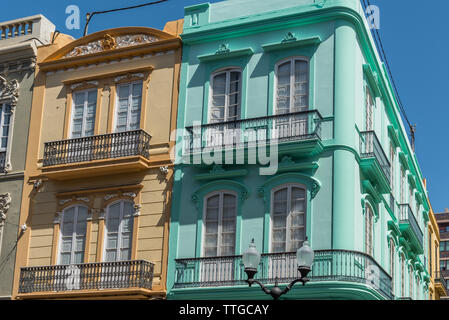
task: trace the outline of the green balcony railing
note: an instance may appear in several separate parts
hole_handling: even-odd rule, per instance
[[[341,281],[363,283],[371,287],[388,299],[393,299],[391,277],[383,270],[371,256],[358,252],[342,250],[321,250],[315,252],[315,259],[310,276],[311,281]],[[227,257],[215,257],[180,259],[176,260],[175,288],[210,287],[218,287],[242,285],[246,285],[246,276],[241,256],[229,256]],[[262,254],[258,272],[255,278],[265,284],[274,284],[277,279],[281,283],[288,283],[298,277],[296,253]]]
[[[409,224],[411,229],[415,235],[421,246],[422,248],[423,244],[423,234],[420,228],[412,210],[409,205],[410,204],[400,204],[400,209],[399,224]]]

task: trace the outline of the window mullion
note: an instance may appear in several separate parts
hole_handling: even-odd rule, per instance
[[[290,113],[293,112],[294,106],[293,101],[294,103],[294,97],[293,99],[294,93],[294,69],[295,65],[294,61],[296,60],[291,60],[290,63],[290,101]]]
[[[75,207],[74,217],[73,222],[72,239],[71,256],[71,260],[70,258],[71,263],[72,265],[75,259],[76,238],[76,227],[77,221],[78,207]]]
[[[123,216],[124,208],[124,204],[123,200],[120,204],[119,224],[118,229],[117,241],[116,256],[116,261],[120,261],[120,254],[121,244],[122,232]]]
[[[133,87],[133,83],[131,83],[128,88],[129,88],[128,97],[128,101],[127,116],[127,127],[126,129],[127,131],[130,130],[131,119],[131,115],[132,97]]]

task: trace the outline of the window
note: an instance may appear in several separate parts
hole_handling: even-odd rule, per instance
[[[235,249],[236,225],[237,201],[237,197],[235,193],[225,191],[213,193],[213,194],[206,198],[205,203],[204,232],[204,240],[203,253],[205,257],[226,256],[235,255]]]
[[[115,123],[115,132],[120,132],[136,130],[140,129],[140,124],[142,96],[142,82],[136,82],[134,83],[130,83],[118,85],[117,90],[118,93],[117,98],[117,107]]]
[[[413,280],[414,282],[413,272],[412,268],[409,268],[409,297],[413,298],[414,294],[413,293]]]
[[[412,210],[414,209],[413,206],[413,189],[410,185],[409,188],[409,205]]]
[[[105,250],[104,261],[110,262],[119,261],[131,260],[132,237],[134,212],[134,206],[132,202],[124,200],[113,203],[107,207],[107,214],[105,240]]]
[[[365,253],[372,256],[373,254],[373,212],[371,206],[367,203],[366,202],[365,223]]]
[[[395,189],[395,153],[396,151],[394,146],[392,142],[390,142],[390,161],[391,165],[390,167],[391,185],[391,191],[392,195],[394,195]]]
[[[405,173],[403,168],[401,166],[401,192],[400,196],[401,200],[401,204],[405,204],[405,190],[406,186]]]
[[[241,71],[237,69],[229,69],[227,70],[218,72],[212,75],[211,84],[211,105],[209,115],[209,123],[218,123],[232,121],[240,119],[241,105]]]
[[[86,232],[87,222],[88,208],[83,206],[72,206],[72,207],[65,209],[62,214],[62,219],[60,237],[59,260],[59,264],[66,265],[83,263],[84,259],[84,255]]]
[[[97,90],[88,90],[84,91],[76,92],[73,95],[72,120],[71,127],[71,138],[77,138],[90,136],[94,135],[95,121],[97,98]]]
[[[280,62],[276,68],[276,91],[275,114],[285,114],[303,111],[307,111],[309,108],[309,62],[304,58],[292,58],[288,60]]]
[[[365,87],[366,93],[366,111],[366,131],[373,131],[374,129],[374,101],[371,92],[371,91],[367,84]]]
[[[303,186],[297,185],[286,185],[272,191],[271,238],[271,252],[275,253],[288,252],[294,252],[301,246],[306,236],[306,190]]]
[[[395,276],[395,251],[394,242],[391,238],[390,241],[390,273],[392,280],[392,292],[394,292]]]

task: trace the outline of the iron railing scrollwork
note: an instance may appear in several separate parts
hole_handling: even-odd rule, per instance
[[[358,252],[342,250],[321,250],[315,252],[315,259],[310,276],[311,281],[347,281],[367,284],[379,292],[387,299],[393,299],[391,278],[371,256]],[[229,256],[225,257],[214,257],[183,259],[176,259],[175,288],[204,287],[214,287],[246,285],[246,276],[241,256]],[[274,254],[263,254],[255,279],[265,284],[274,284],[277,279],[281,283],[289,283],[298,277],[296,253],[278,253]]]
[[[132,261],[107,262],[97,263],[89,263],[69,265],[40,266],[34,267],[21,267],[19,286],[19,293],[54,292],[81,290],[117,289],[136,288],[152,289],[152,285],[154,269],[154,264],[150,262],[142,260],[136,260]]]
[[[97,160],[111,159],[132,156],[142,156],[149,159],[150,140],[151,136],[143,130],[129,131],[71,139],[49,142],[45,143],[43,161],[43,167],[49,166],[83,162]]]

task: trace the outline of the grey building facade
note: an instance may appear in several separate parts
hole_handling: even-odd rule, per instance
[[[41,15],[33,16],[0,23],[0,299],[11,299],[17,241],[21,234],[21,228],[18,224],[20,215],[22,192],[24,181],[24,172],[34,84],[37,47],[51,43],[55,27],[48,19]]]

